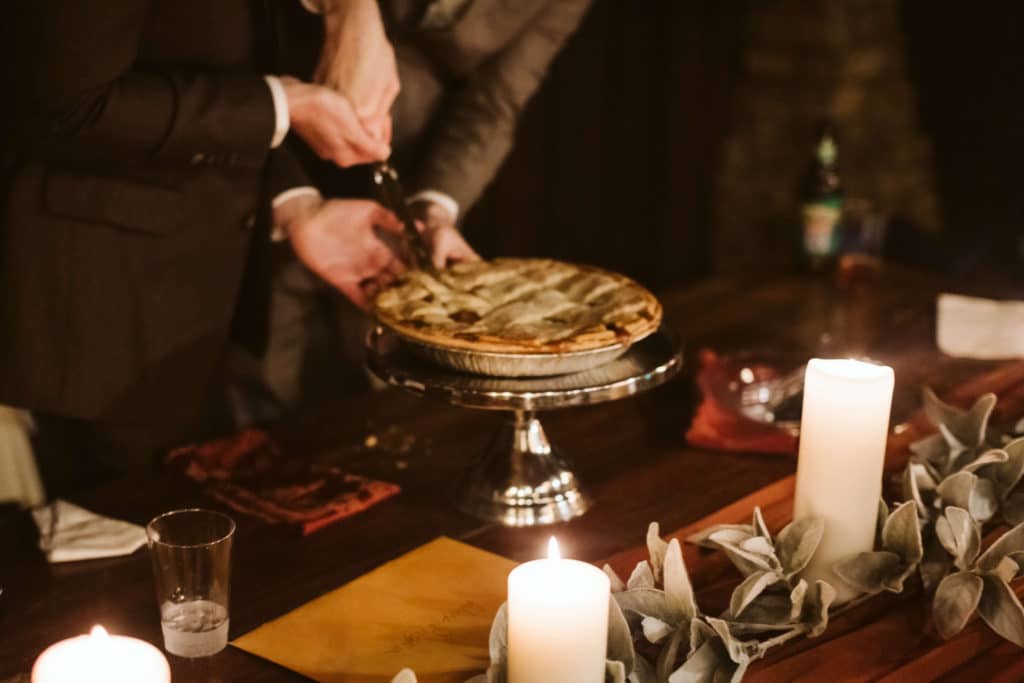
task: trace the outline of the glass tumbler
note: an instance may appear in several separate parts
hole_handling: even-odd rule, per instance
[[[165,513],[153,519],[146,527],[160,614],[165,651],[174,655],[191,658],[216,654],[226,646],[228,636],[231,550],[235,524],[231,518],[219,512],[201,509],[184,509]]]

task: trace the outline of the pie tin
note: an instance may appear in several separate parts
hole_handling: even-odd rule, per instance
[[[630,348],[631,344],[643,338],[639,337],[630,343],[621,342],[593,349],[561,353],[536,353],[524,354],[476,351],[431,344],[403,335],[400,330],[388,326],[414,354],[429,362],[462,372],[493,377],[540,377],[564,375],[592,369],[619,358]]]

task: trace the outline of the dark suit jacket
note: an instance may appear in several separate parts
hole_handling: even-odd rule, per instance
[[[23,88],[12,101],[19,115],[19,143],[4,190],[0,238],[0,402],[67,416],[133,422],[172,421],[193,413],[228,337],[247,263],[264,248],[267,193],[304,181],[284,149],[268,154],[274,123],[273,101],[261,74],[277,73],[275,48],[280,8],[293,3],[271,0],[34,0],[21,4],[26,15],[14,58],[24,71]]]

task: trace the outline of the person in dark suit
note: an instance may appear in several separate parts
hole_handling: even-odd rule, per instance
[[[590,0],[380,0],[381,10],[393,38],[400,90],[392,108],[393,148],[392,164],[400,170],[410,194],[410,206],[422,225],[436,265],[478,257],[457,231],[458,218],[476,202],[497,173],[512,147],[520,114],[543,81],[551,62],[586,14]],[[345,304],[299,259],[291,258],[276,269],[270,310],[271,330],[266,356],[244,363],[240,382],[253,396],[236,411],[240,421],[271,417],[339,391],[339,384],[352,383],[358,373],[338,371],[340,355],[317,341],[339,335],[351,358],[359,356],[366,319]],[[382,88],[353,65],[351,57],[333,46],[351,44],[328,37],[315,65],[312,77],[356,99],[377,102]],[[326,0],[303,0],[311,11],[325,11],[325,24],[331,22]],[[341,328],[323,333],[324,323]]]
[[[271,75],[285,72],[283,49],[299,0],[34,0],[21,4],[19,38],[5,61],[18,63],[20,91],[10,101],[16,110],[17,148],[6,150],[0,245],[0,402],[33,410],[39,423],[44,475],[51,481],[151,461],[152,455],[191,436],[218,363],[232,334],[259,346],[269,280],[267,260],[271,222],[284,227],[309,268],[332,282],[350,285],[390,276],[402,267],[374,230],[401,230],[394,216],[370,202],[319,199],[297,190],[311,184],[291,148],[302,143],[333,163],[348,166],[388,157],[386,127],[361,118],[347,97],[325,86]],[[74,455],[78,468],[55,464],[46,454]]]

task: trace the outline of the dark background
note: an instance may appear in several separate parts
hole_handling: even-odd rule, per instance
[[[722,271],[795,268],[798,171],[805,166],[813,144],[813,121],[829,113],[826,98],[806,97],[801,84],[821,90],[828,84],[797,74],[759,85],[760,75],[750,68],[753,53],[767,42],[801,52],[794,61],[809,72],[835,58],[836,48],[820,36],[847,26],[829,26],[819,3],[800,0],[743,1],[599,0],[555,64],[549,78],[524,115],[516,148],[497,180],[466,218],[466,233],[485,255],[542,255],[594,263],[627,273],[656,288],[685,283]],[[897,213],[886,244],[886,258],[971,277],[1024,280],[1024,195],[1020,192],[1024,131],[1020,75],[1024,60],[1019,33],[1022,15],[1015,3],[862,2],[842,0],[845,22],[864,19],[868,36],[878,7],[893,7],[900,40],[896,46],[911,98],[908,107],[916,130],[881,131],[898,142],[916,136],[931,150],[922,164],[910,163],[899,172],[912,175],[907,192],[930,188],[938,211],[933,226]],[[777,88],[779,109],[786,109],[790,127],[766,143],[772,150],[751,150],[763,166],[738,181],[723,184],[725,143],[746,124],[736,113],[751,109],[743,98]],[[732,214],[758,195],[787,197],[773,206],[774,220]],[[841,136],[841,163],[875,158],[882,150],[844,145]],[[852,174],[880,173],[866,164],[843,167]],[[751,230],[727,233],[721,226],[738,222]],[[732,253],[751,256],[735,264]],[[888,104],[885,95],[873,103]]]

